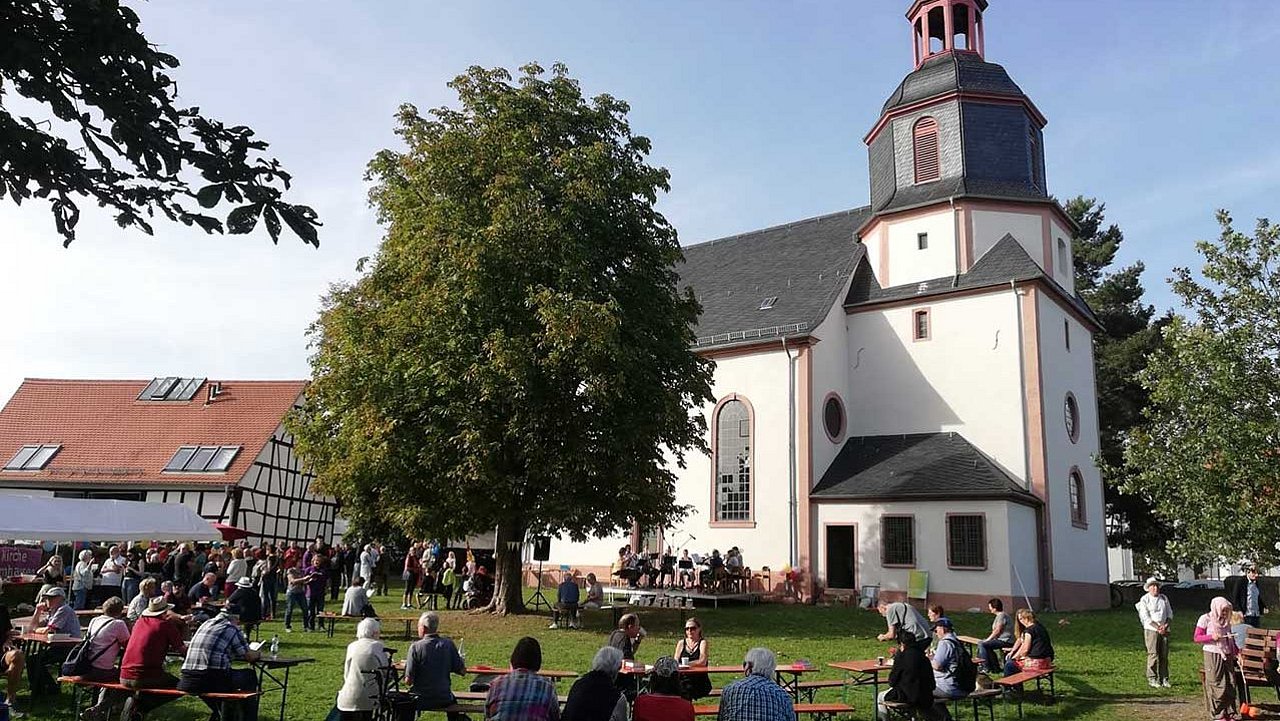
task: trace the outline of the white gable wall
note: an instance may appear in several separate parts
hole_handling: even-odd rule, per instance
[[[849,386],[846,397],[850,436],[956,431],[1014,477],[1026,481],[1027,468],[1017,304],[1011,290],[997,290],[986,294],[939,299],[922,298],[918,304],[858,312],[848,315]],[[913,341],[913,311],[928,308],[930,315],[931,339]]]
[[[1043,268],[1047,268],[1044,249],[1045,220],[1037,208],[1030,208],[1025,212],[982,210],[976,208],[971,211],[973,234],[973,259],[975,263],[1008,233],[1013,236],[1033,260]]]
[[[812,483],[816,484],[838,453],[849,433],[849,415],[852,411],[848,394],[850,365],[849,361],[846,315],[842,303],[847,286],[814,333],[819,342],[811,347],[811,370],[810,423]],[[823,411],[826,398],[832,393],[836,394],[844,405],[846,421],[845,432],[833,440],[826,434]]]

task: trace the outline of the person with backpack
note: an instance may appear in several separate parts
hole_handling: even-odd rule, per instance
[[[115,662],[123,652],[130,638],[130,631],[125,621],[125,604],[122,598],[114,595],[101,605],[102,614],[91,621],[80,653],[69,655],[62,668],[65,675],[76,675],[87,681],[116,683],[120,675]],[[125,697],[123,693],[103,688],[99,694],[96,703],[80,714],[81,721],[99,721],[109,717],[113,707],[123,703]]]
[[[976,666],[966,647],[960,642],[948,617],[942,615],[934,623],[934,633],[937,640],[937,647],[931,659],[935,684],[934,697],[946,700],[962,698],[973,692],[976,686]]]

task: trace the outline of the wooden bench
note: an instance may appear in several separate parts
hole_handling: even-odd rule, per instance
[[[804,695],[808,702],[813,703],[816,692],[821,689],[832,688],[844,689],[845,685],[845,681],[841,679],[825,679],[821,680],[802,681],[795,685],[799,692]]]
[[[1053,703],[1056,699],[1056,691],[1054,683],[1054,668],[1024,671],[994,680],[994,685],[1007,697],[1013,695],[1017,700],[1019,718],[1023,717],[1022,703],[1024,694],[1024,685],[1029,682],[1035,681],[1037,693],[1044,694],[1043,682],[1047,680],[1049,685],[1048,703]]]
[[[153,695],[173,698],[190,697],[214,701],[220,706],[230,703],[242,702],[262,695],[261,691],[214,692],[199,694],[189,694],[176,688],[152,688],[134,689],[115,682],[88,681],[78,676],[58,676],[58,683],[66,683],[76,686],[76,693],[73,702],[74,717],[78,718],[80,714],[80,688],[102,689],[119,692],[127,696]],[[225,717],[225,707],[221,715]]]
[[[794,705],[794,709],[797,716],[806,715],[810,716],[817,721],[833,721],[838,714],[851,714],[854,710],[852,706],[841,703],[827,703],[823,704],[803,703]],[[695,716],[714,716],[719,714],[719,705],[699,704],[694,706]]]
[[[1277,639],[1275,631],[1257,628],[1248,628],[1245,647],[1241,649],[1239,657],[1239,667],[1243,681],[1244,701],[1251,702],[1249,687],[1267,687],[1273,689],[1280,699],[1280,674],[1277,674]]]

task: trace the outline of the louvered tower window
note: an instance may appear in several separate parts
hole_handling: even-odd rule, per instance
[[[938,131],[937,121],[931,117],[920,118],[914,129],[914,151],[915,183],[921,183],[935,181],[940,178],[940,165]]]

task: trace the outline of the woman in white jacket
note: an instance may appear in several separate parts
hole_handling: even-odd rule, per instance
[[[338,694],[336,706],[340,713],[342,721],[371,721],[377,704],[379,689],[377,670],[388,666],[388,656],[380,639],[380,622],[373,618],[365,618],[356,627],[356,640],[348,645],[344,665],[344,682]]]

